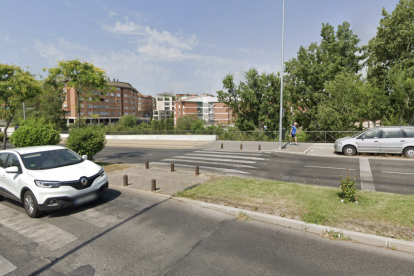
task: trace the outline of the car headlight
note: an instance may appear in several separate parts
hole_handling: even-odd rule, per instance
[[[102,166],[101,169],[98,174],[101,176],[104,176],[105,172],[104,168]]]
[[[335,145],[342,145],[342,142],[336,142]]]
[[[49,181],[35,180],[35,184],[40,187],[45,188],[57,188],[61,186],[61,183],[58,181]]]

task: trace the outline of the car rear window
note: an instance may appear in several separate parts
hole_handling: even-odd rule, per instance
[[[399,129],[383,129],[383,138],[400,138],[404,137],[402,131]]]
[[[407,135],[407,137],[412,138],[414,138],[414,128],[404,128],[404,130]]]
[[[61,150],[55,150],[38,152],[27,154],[21,155],[24,165],[27,169],[32,170],[39,170],[48,169],[65,166],[76,164],[84,161],[80,156],[71,151],[67,149]]]

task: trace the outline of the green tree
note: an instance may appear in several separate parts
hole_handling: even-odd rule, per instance
[[[296,57],[289,60],[285,65],[287,74],[286,79],[286,90],[291,96],[291,105],[295,113],[295,118],[303,126],[309,129],[326,130],[330,130],[330,125],[322,125],[318,120],[319,106],[329,98],[330,94],[325,89],[325,84],[330,81],[333,81],[338,74],[343,72],[356,75],[363,67],[363,61],[366,57],[361,48],[357,45],[360,40],[352,31],[348,22],[343,22],[335,32],[334,27],[328,24],[322,24],[321,35],[322,39],[320,44],[313,43],[307,48],[301,46]]]
[[[6,121],[6,125],[4,130],[3,145],[4,150],[6,147],[7,130],[17,111],[20,108],[23,101],[30,99],[41,93],[40,82],[28,71],[26,71],[19,67],[14,65],[0,64],[0,118]]]
[[[199,130],[197,129],[202,127],[203,130],[204,128],[204,121],[200,119],[198,119],[196,115],[188,115],[178,118],[176,127],[178,131],[179,130]]]
[[[136,116],[132,115],[125,115],[121,117],[120,123],[124,128],[132,128],[136,126],[137,119]]]
[[[401,0],[391,14],[384,9],[382,11],[382,18],[380,21],[376,36],[370,40],[366,48],[368,55],[368,79],[378,87],[384,94],[388,96],[388,107],[385,122],[396,124],[403,124],[408,123],[412,126],[414,119],[414,91],[413,87],[414,77],[414,0]]]
[[[66,127],[65,112],[63,108],[62,108],[65,97],[62,89],[55,89],[49,85],[43,83],[42,88],[42,93],[33,98],[29,99],[25,101],[26,115],[27,118],[31,117],[35,118],[39,118],[43,117],[47,123],[54,124],[57,128],[61,129]],[[15,124],[19,123],[23,118],[23,107],[17,110],[13,120]]]
[[[80,129],[81,111],[81,104],[84,100],[85,97],[92,98],[95,102],[100,100],[99,94],[106,95],[107,91],[112,89],[108,83],[108,78],[103,70],[94,66],[93,64],[75,59],[76,60],[62,61],[58,61],[58,66],[47,70],[45,67],[44,71],[48,71],[49,75],[45,80],[45,82],[55,88],[60,89],[64,87],[68,88],[74,88],[76,95],[78,119],[78,126]]]
[[[103,129],[96,127],[87,127],[85,128],[73,129],[69,132],[69,136],[66,142],[67,147],[80,155],[87,155],[89,160],[93,160],[93,156],[102,150],[105,146],[106,142],[105,137],[105,133]]]
[[[25,121],[21,121],[20,126],[12,135],[10,138],[10,142],[16,147],[42,146],[43,145],[57,145],[61,140],[59,131],[56,130],[53,124],[46,122],[45,118],[32,118]]]
[[[219,101],[225,104],[229,108],[232,113],[237,115],[235,123],[240,130],[263,130],[263,126],[267,126],[269,130],[278,130],[279,126],[280,84],[280,78],[274,74],[259,73],[255,68],[251,68],[245,75],[245,80],[238,85],[234,84],[234,75],[228,74],[223,80],[223,87],[225,90],[217,91]],[[286,112],[283,122],[286,127],[289,122],[289,113]],[[289,98],[289,93],[284,94],[284,105],[286,109]]]

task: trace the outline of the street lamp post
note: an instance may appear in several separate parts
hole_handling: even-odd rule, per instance
[[[26,119],[26,114],[25,110],[26,110],[25,106],[25,102],[23,102],[23,110],[24,122]],[[29,109],[35,109],[33,108],[26,108]]]
[[[282,29],[282,53],[281,58],[282,56],[281,67],[281,80],[280,99],[280,108],[279,127],[279,150],[283,149],[282,148],[282,130],[283,130],[282,126],[283,106],[283,83],[284,63],[284,11],[285,1],[283,0],[283,10]]]

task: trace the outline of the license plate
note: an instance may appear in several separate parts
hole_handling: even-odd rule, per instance
[[[96,194],[91,194],[86,196],[78,198],[74,201],[74,204],[77,205],[83,204],[94,200],[98,197],[97,196]]]

